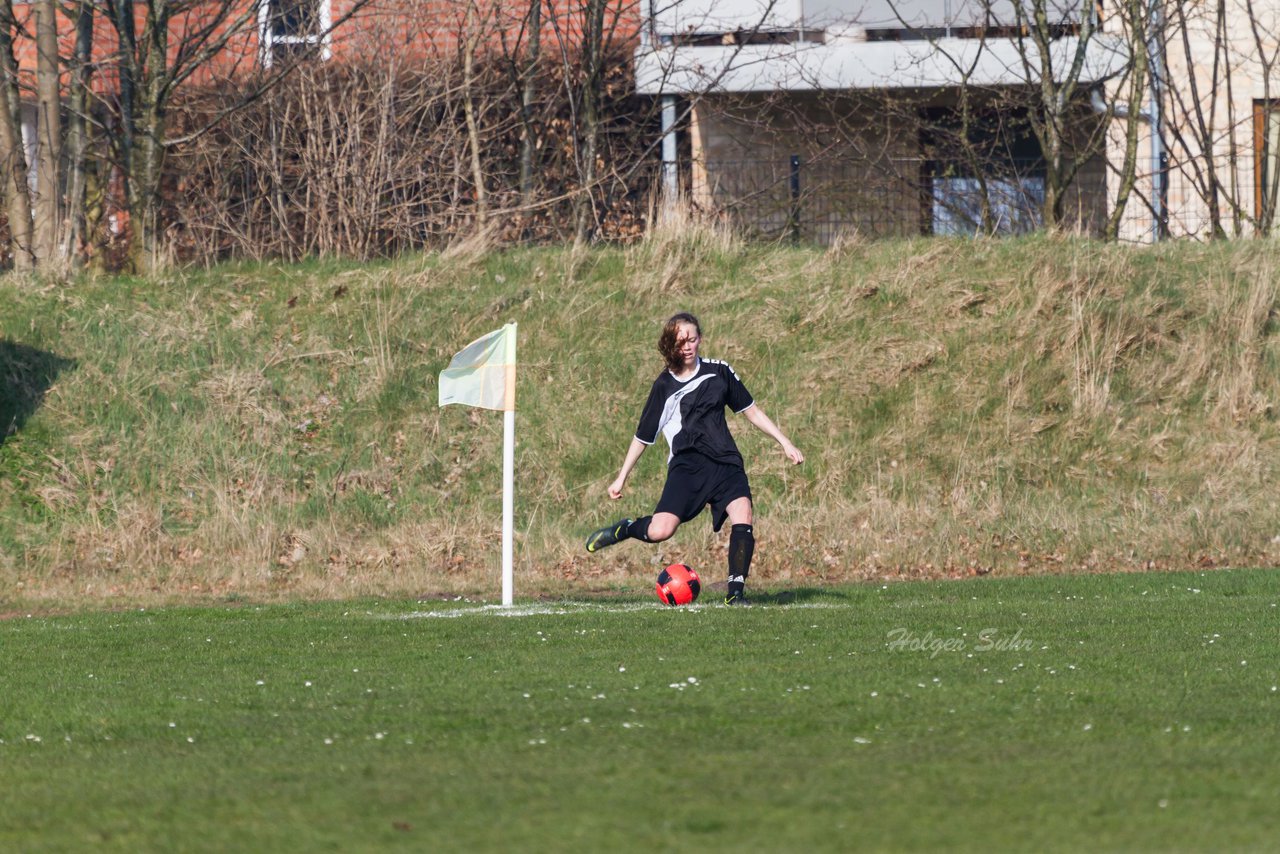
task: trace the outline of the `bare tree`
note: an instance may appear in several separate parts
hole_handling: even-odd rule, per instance
[[[36,0],[20,26],[13,13],[12,0],[6,0],[0,13],[9,21],[2,50],[9,109],[0,131],[0,141],[8,153],[7,171],[14,179],[5,186],[10,223],[10,237],[23,246],[14,252],[14,266],[27,266],[44,271],[63,269],[73,257],[83,232],[84,163],[87,135],[86,118],[91,105],[87,79],[91,69],[92,29],[91,0],[75,0],[69,11],[74,26],[73,55],[67,62],[59,54],[59,4],[54,0]],[[14,34],[35,46],[35,88],[24,91],[20,77],[27,72],[14,62]],[[35,154],[29,159],[23,148],[22,101],[26,101],[35,119]],[[69,72],[68,97],[63,101],[62,73]]]
[[[1130,55],[1127,85],[1127,96],[1123,107],[1118,112],[1114,103],[1106,105],[1108,121],[1120,112],[1126,120],[1124,151],[1122,161],[1118,171],[1117,192],[1104,231],[1104,238],[1114,241],[1118,239],[1120,226],[1136,184],[1138,146],[1140,131],[1140,120],[1143,116],[1142,103],[1147,90],[1149,57],[1148,38],[1148,0],[1124,0],[1122,8],[1123,22],[1127,29],[1128,36],[1126,40]],[[1150,132],[1157,133],[1158,129],[1153,127]]]
[[[832,179],[842,184],[826,203],[859,200],[868,209],[852,217],[868,233],[908,233],[902,229],[962,228],[988,234],[1023,230],[1042,220],[1055,228],[1067,225],[1067,201],[1081,200],[1080,223],[1096,229],[1101,223],[1101,186],[1080,184],[1081,169],[1100,165],[1106,120],[1090,113],[1086,84],[1093,85],[1096,66],[1087,65],[1094,29],[1091,19],[1082,24],[1074,16],[1092,14],[1092,8],[1053,12],[1040,0],[1039,43],[1032,37],[1028,14],[1035,9],[985,0],[954,4],[944,17],[888,0],[889,17],[866,18],[902,39],[896,68],[882,69],[883,88],[830,93],[817,78],[809,86],[822,109],[810,110],[792,94],[770,100],[769,112],[790,112],[797,129],[796,139],[810,154],[804,168],[807,185],[812,185],[825,160],[836,168]],[[861,18],[830,24],[837,34],[852,32],[861,41]],[[870,209],[896,205],[896,227],[885,225]],[[871,188],[883,188],[893,199],[869,197]]]
[[[1018,31],[1019,57],[1027,79],[1036,82],[1038,96],[1030,113],[1031,128],[1039,142],[1045,162],[1045,226],[1051,229],[1061,228],[1065,219],[1066,191],[1090,154],[1101,150],[1104,140],[1101,134],[1093,134],[1083,150],[1073,144],[1073,133],[1078,129],[1082,75],[1090,46],[1097,31],[1095,0],[1080,0],[1074,10],[1051,0],[1028,0],[1027,4],[1014,3]],[[1064,35],[1074,31],[1075,46],[1059,60],[1057,48]]]
[[[1230,196],[1229,189],[1223,185],[1217,154],[1220,123],[1235,124],[1228,85],[1232,69],[1232,60],[1226,44],[1226,0],[1214,0],[1204,8],[1205,15],[1193,10],[1190,16],[1182,3],[1172,3],[1171,34],[1161,34],[1165,39],[1164,51],[1167,56],[1176,51],[1180,53],[1186,64],[1184,82],[1186,87],[1164,87],[1171,100],[1172,114],[1166,126],[1200,198],[1207,210],[1208,233],[1217,240],[1227,235],[1223,220],[1224,195]],[[1204,48],[1194,36],[1196,30],[1212,32],[1207,78],[1202,71],[1205,67]]]
[[[91,113],[93,101],[91,88],[95,10],[93,0],[76,0],[72,8],[75,37],[68,67],[69,79],[68,83],[65,151],[66,155],[66,184],[64,209],[64,223],[61,228],[63,242],[58,254],[62,258],[74,263],[78,261],[83,247],[88,238],[86,209],[87,197],[87,166],[90,136],[92,132]]]
[[[106,11],[114,27],[117,40],[116,60],[119,79],[118,105],[121,127],[119,153],[131,234],[131,264],[138,270],[152,269],[159,261],[162,248],[159,241],[162,173],[165,153],[165,134],[171,100],[178,87],[225,49],[228,43],[258,23],[258,2],[245,3],[233,0],[143,0],[138,4],[125,0],[104,0]],[[136,30],[135,4],[144,6],[142,32]]]
[[[61,69],[58,52],[57,0],[37,0],[35,7],[36,45],[36,95],[37,121],[36,190],[34,202],[34,247],[38,263],[44,266],[55,263],[57,251],[63,242],[59,233],[63,222],[61,169],[62,145],[62,107],[59,76]]]
[[[1270,3],[1264,11],[1252,0],[1244,0],[1244,9],[1248,20],[1254,60],[1256,64],[1256,79],[1260,80],[1262,97],[1255,132],[1262,134],[1261,157],[1264,167],[1261,174],[1255,177],[1259,193],[1256,221],[1257,232],[1262,236],[1270,236],[1275,225],[1280,184],[1280,142],[1277,138],[1277,116],[1273,81],[1280,59],[1280,33],[1277,26],[1280,22],[1280,15]]]
[[[533,188],[533,176],[538,148],[537,128],[532,117],[532,110],[537,94],[539,65],[541,60],[542,0],[529,0],[526,21],[527,44],[523,52],[522,72],[521,111],[522,130],[520,164],[520,182],[521,204],[527,206],[532,202]]]
[[[1193,193],[1187,227],[1214,239],[1242,235],[1250,224],[1255,232],[1266,236],[1274,229],[1277,183],[1273,109],[1274,78],[1280,57],[1280,20],[1274,7],[1249,0],[1213,0],[1205,5],[1161,3],[1159,7],[1168,18],[1159,44],[1181,85],[1163,87],[1167,120],[1164,127],[1169,143],[1173,172]],[[1263,170],[1252,182],[1244,181],[1254,168]],[[1251,131],[1257,151],[1248,142]]]
[[[503,26],[500,20],[496,29],[503,62],[506,67],[512,86],[520,91],[520,149],[519,182],[521,206],[526,208],[534,202],[534,174],[540,142],[540,130],[534,114],[539,91],[542,55],[543,0],[524,0],[521,14],[515,19],[519,22],[513,27]]]
[[[461,66],[452,58],[430,57],[411,69],[380,62],[311,65],[299,69],[261,102],[231,114],[217,131],[191,139],[176,150],[174,168],[185,176],[170,203],[195,259],[234,256],[300,258],[310,256],[376,257],[402,251],[462,230],[475,219],[474,202],[457,182],[469,189],[470,161],[468,134],[460,103],[463,87]],[[496,123],[477,123],[484,161],[490,169]],[[201,119],[203,106],[197,102],[177,118],[176,132]],[[497,71],[477,66],[477,93],[484,93]],[[478,115],[491,109],[478,95]],[[220,96],[213,90],[203,97],[216,103]]]
[[[1010,225],[998,218],[991,182],[1001,170],[995,165],[1004,158],[999,157],[1001,148],[1007,149],[1010,132],[1009,115],[1024,112],[1018,92],[976,85],[973,78],[988,49],[986,27],[979,29],[976,48],[966,57],[945,48],[934,32],[927,30],[923,33],[935,51],[954,72],[955,105],[944,113],[945,118],[917,114],[917,121],[923,124],[922,130],[929,140],[932,153],[957,162],[976,185],[979,210],[979,230],[989,236]]]
[[[488,208],[478,122],[476,114],[475,68],[476,52],[485,32],[488,15],[481,16],[475,0],[467,0],[463,39],[463,106],[470,152],[470,159],[476,207],[476,225],[482,228],[486,225]]]
[[[552,17],[550,21],[562,61],[568,70],[578,65],[577,74],[566,73],[564,79],[574,127],[575,155],[579,176],[579,192],[575,199],[575,239],[588,240],[599,222],[593,191],[599,177],[598,162],[602,129],[602,103],[607,58],[616,54],[619,25],[626,13],[632,13],[634,0],[572,0],[565,5],[566,14]]]
[[[12,0],[0,0],[0,71],[3,87],[0,109],[0,161],[3,165],[3,186],[10,237],[10,249],[16,269],[32,269],[35,264],[35,254],[33,245],[31,197],[28,181],[29,168],[22,136],[22,101],[18,66],[14,52],[14,37],[19,28],[14,12]]]
[[[476,0],[458,5],[451,38],[441,38],[438,15],[420,19],[431,31],[399,30],[412,48],[364,62],[349,54],[340,61],[303,66],[298,83],[274,87],[258,104],[248,103],[213,128],[201,115],[219,112],[225,102],[243,103],[237,89],[259,90],[256,80],[217,81],[204,92],[193,86],[171,100],[165,135],[166,165],[159,222],[169,228],[165,239],[189,257],[343,254],[367,257],[440,241],[476,223],[481,211],[502,228],[501,239],[561,239],[585,222],[589,238],[640,233],[646,205],[644,158],[654,152],[655,103],[635,96],[629,72],[633,33],[618,18],[618,2],[598,4],[597,46],[585,45],[589,28],[574,10],[558,9],[556,21],[536,24],[546,10],[521,7],[498,19]],[[582,85],[595,67],[595,120],[584,122]],[[548,56],[531,31],[540,29],[560,55]]]
[[[136,0],[101,0],[117,35],[118,109],[121,124],[119,162],[123,173],[131,236],[130,260],[135,269],[146,270],[158,263],[164,249],[160,239],[162,198],[161,188],[166,150],[175,142],[167,134],[169,115],[176,94],[197,74],[236,78],[257,58],[234,48],[256,29],[264,7],[269,28],[279,16],[300,15],[309,22],[315,17],[299,0]],[[215,113],[218,119],[256,100],[307,58],[304,50],[257,80],[257,84],[231,93],[230,103]],[[370,0],[351,0],[326,29],[317,29],[313,34],[321,40],[363,9]],[[141,32],[134,26],[137,6],[143,7]],[[206,132],[214,125],[211,121],[194,132]]]

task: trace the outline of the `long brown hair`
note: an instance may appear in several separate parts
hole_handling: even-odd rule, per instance
[[[695,316],[687,312],[680,312],[669,318],[665,323],[658,342],[658,349],[665,361],[668,369],[674,372],[681,368],[683,363],[678,351],[678,339],[680,326],[684,324],[693,325],[700,338],[702,333],[699,322]]]

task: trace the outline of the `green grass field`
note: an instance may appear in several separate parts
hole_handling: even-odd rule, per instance
[[[1276,253],[1263,243],[1164,244],[1144,250],[1071,239],[856,241],[830,248],[753,246],[706,226],[654,231],[634,246],[432,253],[376,263],[234,264],[143,280],[86,276],[62,285],[0,276],[0,851],[367,850],[1255,850],[1275,847],[1280,705],[1280,571],[1273,569],[1101,574],[1105,571],[1280,565],[1280,314]],[[602,507],[657,366],[656,329],[677,308],[703,316],[707,356],[729,359],[807,459],[795,470],[761,434],[733,421],[757,499],[756,609],[662,609],[648,588],[660,564],[681,559],[722,580],[725,539],[693,524],[655,551],[632,544],[587,556],[582,538],[602,522],[653,507],[665,454],[646,454],[621,505]],[[521,325],[516,510],[517,608],[506,612],[477,600],[497,594],[501,418],[435,403],[437,374],[464,343],[513,319]]]
[[[635,586],[621,596],[518,603],[510,612],[474,601],[403,601],[127,610],[48,616],[9,615],[0,625],[6,671],[0,701],[0,843],[2,850],[692,850],[1244,850],[1275,846],[1280,706],[1280,572],[1235,570],[756,589],[758,607],[665,609]]]

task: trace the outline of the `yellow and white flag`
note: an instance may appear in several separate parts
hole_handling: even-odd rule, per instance
[[[474,341],[454,356],[449,365],[439,376],[439,406],[458,404],[482,408],[507,411],[515,411],[516,341],[516,323],[509,324]]]
[[[513,605],[514,476],[516,353],[517,324],[509,324],[472,342],[454,356],[449,365],[439,376],[439,407],[454,404],[504,411],[502,541],[502,605]]]

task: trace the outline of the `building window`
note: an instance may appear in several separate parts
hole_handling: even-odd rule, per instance
[[[1045,186],[1044,177],[1034,175],[1002,177],[989,176],[982,182],[975,177],[938,174],[936,167],[931,183],[932,206],[931,217],[931,230],[934,235],[969,236],[984,233],[982,212],[984,186],[995,234],[1024,234],[1038,230],[1042,225]]]
[[[1254,166],[1255,216],[1262,221],[1266,212],[1270,210],[1270,220],[1274,223],[1277,207],[1273,200],[1280,187],[1280,164],[1277,159],[1280,154],[1280,100],[1255,100],[1254,105]]]
[[[1044,163],[1026,111],[1017,109],[978,108],[963,116],[956,107],[935,107],[921,111],[921,148],[925,157],[924,174],[926,181],[925,232],[938,235],[1023,234],[1042,228],[1046,185]]]
[[[331,25],[331,0],[263,0],[259,8],[259,29],[263,65],[267,67],[296,58],[308,57],[329,58],[329,32]]]

